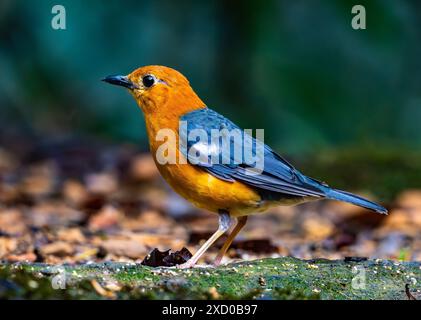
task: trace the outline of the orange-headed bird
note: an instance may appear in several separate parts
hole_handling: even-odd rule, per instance
[[[213,130],[241,130],[234,123],[206,106],[191,87],[188,80],[176,70],[162,66],[144,66],[125,76],[109,76],[102,80],[109,83],[127,88],[143,111],[151,150],[156,164],[161,174],[174,190],[196,206],[219,214],[219,228],[186,263],[178,267],[189,268],[193,266],[207,249],[236,222],[235,226],[217,256],[214,264],[218,266],[235,237],[246,223],[248,215],[260,213],[271,207],[281,205],[291,205],[324,198],[348,202],[383,214],[387,213],[386,209],[377,204],[347,192],[334,189],[322,182],[306,176],[301,173],[268,146],[263,144],[263,150],[260,154],[263,161],[262,171],[250,173],[252,167],[249,162],[231,158],[226,161],[221,161],[221,155],[232,150],[232,138],[228,135],[222,135],[216,140],[188,140],[182,149],[181,138],[185,138],[196,129],[209,134]],[[177,138],[176,143],[173,147],[177,152],[177,161],[165,163],[158,161],[160,147],[163,143],[162,137],[158,139],[161,129],[172,130]],[[189,155],[204,152],[207,161],[199,161]],[[257,143],[255,139],[251,138],[254,147]],[[243,134],[243,138],[250,135]]]

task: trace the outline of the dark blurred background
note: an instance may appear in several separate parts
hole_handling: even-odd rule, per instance
[[[86,137],[115,144],[133,143],[146,150],[147,144],[142,116],[134,101],[126,92],[99,82],[103,76],[119,73],[127,74],[139,66],[157,64],[173,67],[187,76],[195,90],[210,107],[229,117],[244,128],[264,128],[266,142],[288,158],[292,158],[304,172],[321,177],[341,187],[349,186],[368,189],[382,197],[392,196],[403,188],[420,186],[421,151],[421,2],[415,0],[349,1],[240,1],[84,1],[80,0],[40,1],[36,2],[1,0],[0,8],[0,142],[9,148],[17,135],[36,142],[64,136]],[[67,30],[53,30],[51,26],[51,9],[56,3],[66,7]],[[367,12],[367,30],[353,30],[351,9],[354,4],[363,4]]]

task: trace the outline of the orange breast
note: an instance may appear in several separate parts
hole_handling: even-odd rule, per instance
[[[177,164],[163,165],[157,164],[158,168],[162,175],[175,191],[196,206],[213,212],[217,212],[222,209],[229,211],[232,215],[237,216],[256,212],[263,209],[261,199],[259,195],[254,190],[239,182],[227,182],[219,179],[200,169],[188,164]]]
[[[186,163],[184,156],[178,154],[178,120],[174,122],[174,117],[169,115],[152,116],[146,115],[146,126],[149,138],[151,152],[154,158],[156,164],[161,174],[164,178],[176,192],[196,206],[213,212],[217,212],[222,209],[227,210],[234,216],[246,215],[250,213],[256,213],[265,210],[269,204],[261,201],[261,198],[257,192],[246,185],[239,182],[228,182],[219,179],[199,168]],[[160,164],[156,159],[156,152],[163,142],[156,139],[158,131],[164,128],[173,130],[176,136],[177,155],[181,157],[176,164]]]

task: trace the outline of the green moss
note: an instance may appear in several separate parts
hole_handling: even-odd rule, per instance
[[[84,265],[64,266],[66,278],[66,289],[52,289],[51,281],[57,274],[57,266],[50,266],[42,264],[3,264],[0,270],[0,298],[104,299],[93,289],[91,281],[95,280],[106,289],[110,282],[118,284],[121,289],[114,292],[114,298],[123,299],[269,299],[406,299],[405,290],[405,283],[415,284],[421,282],[421,263],[409,263],[386,261],[375,261],[353,262],[322,260],[306,261],[288,257],[273,259],[266,259],[232,264],[218,268],[198,268],[187,270],[182,270],[163,268],[151,268],[139,265],[119,263],[111,263]],[[361,273],[365,273],[365,288],[353,286],[353,279]]]

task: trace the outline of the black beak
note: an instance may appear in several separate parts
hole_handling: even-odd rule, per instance
[[[128,79],[127,76],[115,75],[111,76],[108,76],[101,80],[103,81],[112,84],[125,87],[131,89],[138,89],[139,87]]]

